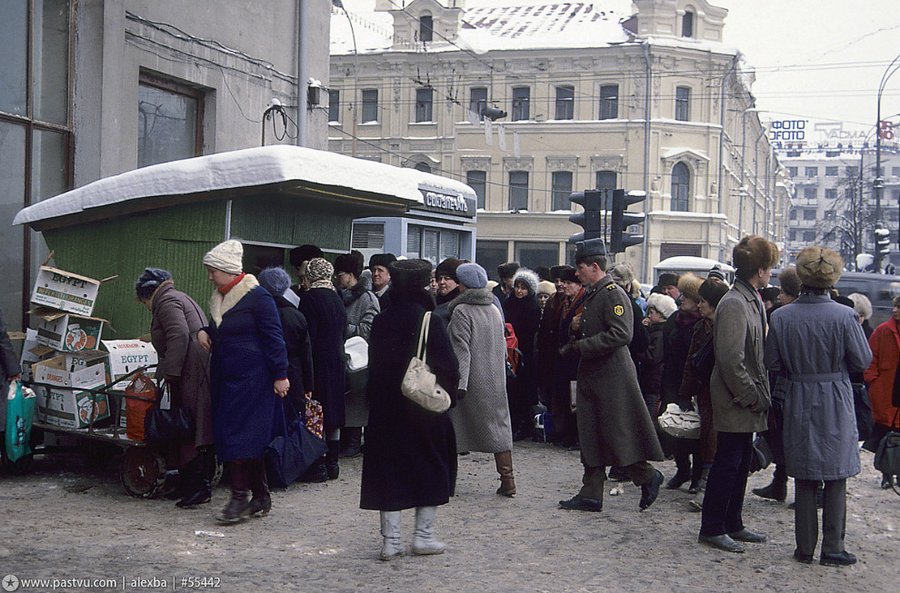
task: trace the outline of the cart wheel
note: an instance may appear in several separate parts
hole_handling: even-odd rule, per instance
[[[131,446],[124,452],[120,473],[120,477],[124,488],[129,495],[142,498],[151,498],[165,482],[166,466],[164,458],[152,448],[144,446]]]

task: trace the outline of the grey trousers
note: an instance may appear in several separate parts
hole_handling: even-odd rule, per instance
[[[823,538],[821,552],[825,554],[839,553],[844,551],[844,544],[846,509],[846,479],[824,482],[824,501],[822,517]],[[818,481],[797,479],[795,483],[796,498],[795,505],[795,527],[796,549],[799,554],[814,555],[818,539],[818,522],[816,496]]]

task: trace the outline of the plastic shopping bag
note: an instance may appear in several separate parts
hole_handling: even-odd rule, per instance
[[[20,459],[32,453],[30,445],[30,437],[36,403],[36,395],[33,390],[25,386],[19,381],[10,382],[7,398],[7,414],[5,430],[5,448],[7,459],[14,463]]]

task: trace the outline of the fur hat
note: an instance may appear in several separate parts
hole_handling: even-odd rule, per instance
[[[555,284],[549,281],[543,280],[539,282],[538,287],[537,294],[546,294],[551,295],[557,292]]]
[[[700,285],[703,283],[703,279],[692,273],[688,272],[680,276],[678,280],[677,287],[682,296],[698,303],[700,298],[699,289]]]
[[[528,288],[531,295],[536,295],[539,281],[537,274],[531,270],[526,268],[519,268],[513,277],[513,287],[518,282],[524,283]]]
[[[609,271],[609,273],[615,283],[624,286],[634,283],[634,273],[630,264],[624,263],[616,263]]]
[[[290,275],[281,267],[270,267],[263,270],[258,274],[257,278],[261,286],[274,296],[278,296],[283,295],[286,290],[290,287],[291,281]]]
[[[363,255],[358,251],[354,250],[347,254],[341,254],[335,259],[334,268],[335,272],[338,273],[342,272],[352,274],[355,278],[359,279],[363,269]]]
[[[314,258],[309,260],[306,272],[307,280],[311,283],[323,280],[330,280],[334,273],[334,269],[331,263],[323,258]]]
[[[778,275],[778,281],[783,292],[790,296],[795,298],[799,297],[801,286],[801,282],[795,266],[790,266],[781,270]]]
[[[457,270],[459,266],[466,262],[458,258],[450,257],[439,263],[435,269],[434,273],[436,279],[441,276],[445,276],[458,283]]]
[[[716,308],[719,302],[729,290],[728,285],[723,282],[708,278],[707,280],[703,281],[698,290],[699,296],[704,300],[708,302],[712,308]]]
[[[469,289],[481,289],[486,287],[488,280],[486,271],[483,267],[476,263],[462,263],[456,270],[456,275],[460,283]]]
[[[572,266],[562,265],[558,265],[550,267],[550,277],[553,282],[559,279],[562,272],[565,268],[569,268]]]
[[[498,275],[501,279],[508,278],[512,278],[518,270],[520,268],[520,264],[517,262],[508,262],[503,264],[499,265],[497,269]]]
[[[168,270],[147,267],[135,283],[135,289],[137,297],[142,300],[150,298],[155,290],[164,282],[171,279],[172,275]]]
[[[648,309],[652,308],[660,312],[667,320],[677,309],[677,305],[673,299],[667,295],[659,293],[653,293],[648,298],[647,303]]]
[[[381,266],[389,269],[389,265],[393,262],[398,260],[392,253],[384,253],[382,254],[373,254],[370,258],[368,266],[370,270],[377,266]]]
[[[671,272],[667,272],[659,275],[659,280],[657,284],[660,287],[673,286],[678,287],[679,275]]]
[[[796,262],[797,273],[803,285],[812,288],[829,288],[834,286],[841,276],[844,263],[840,255],[831,249],[814,246],[803,249],[797,257]]]
[[[289,253],[289,260],[291,265],[295,267],[299,266],[302,262],[317,258],[323,258],[324,254],[320,248],[314,245],[306,244],[292,249]]]
[[[243,269],[242,261],[243,251],[241,243],[236,240],[228,240],[219,244],[203,256],[203,264],[230,274],[238,275],[242,273]]]
[[[581,283],[576,274],[576,270],[570,266],[563,266],[563,268],[559,273],[559,280],[562,281],[574,283]]]
[[[761,269],[774,267],[778,260],[778,250],[775,244],[760,236],[744,236],[734,248],[732,253],[733,263],[739,277],[747,278]]]
[[[425,291],[431,280],[431,274],[432,268],[431,263],[426,260],[420,259],[410,259],[406,260],[399,260],[391,263],[389,267],[391,275],[391,291],[398,293],[405,293],[407,294]]]

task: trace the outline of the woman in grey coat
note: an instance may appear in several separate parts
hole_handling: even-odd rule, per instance
[[[844,550],[846,503],[846,479],[859,473],[860,465],[854,399],[849,373],[865,370],[873,357],[854,310],[831,300],[829,290],[840,277],[844,262],[836,252],[818,247],[808,247],[797,257],[797,272],[803,285],[800,297],[789,307],[780,308],[773,313],[766,341],[765,363],[768,368],[784,377],[777,386],[784,389],[784,445],[787,474],[796,480],[795,526],[796,548],[793,559],[811,564],[818,538],[816,492],[819,481],[824,481],[823,538],[820,560],[822,565],[843,566],[854,564],[857,558]]]
[[[516,490],[512,465],[512,430],[506,392],[506,350],[503,323],[492,294],[486,288],[487,272],[477,263],[464,263],[456,269],[461,294],[449,303],[450,319],[449,334],[459,365],[458,404],[449,411],[456,435],[458,451],[476,451],[494,453],[501,484],[496,494],[509,497],[515,496]]]

